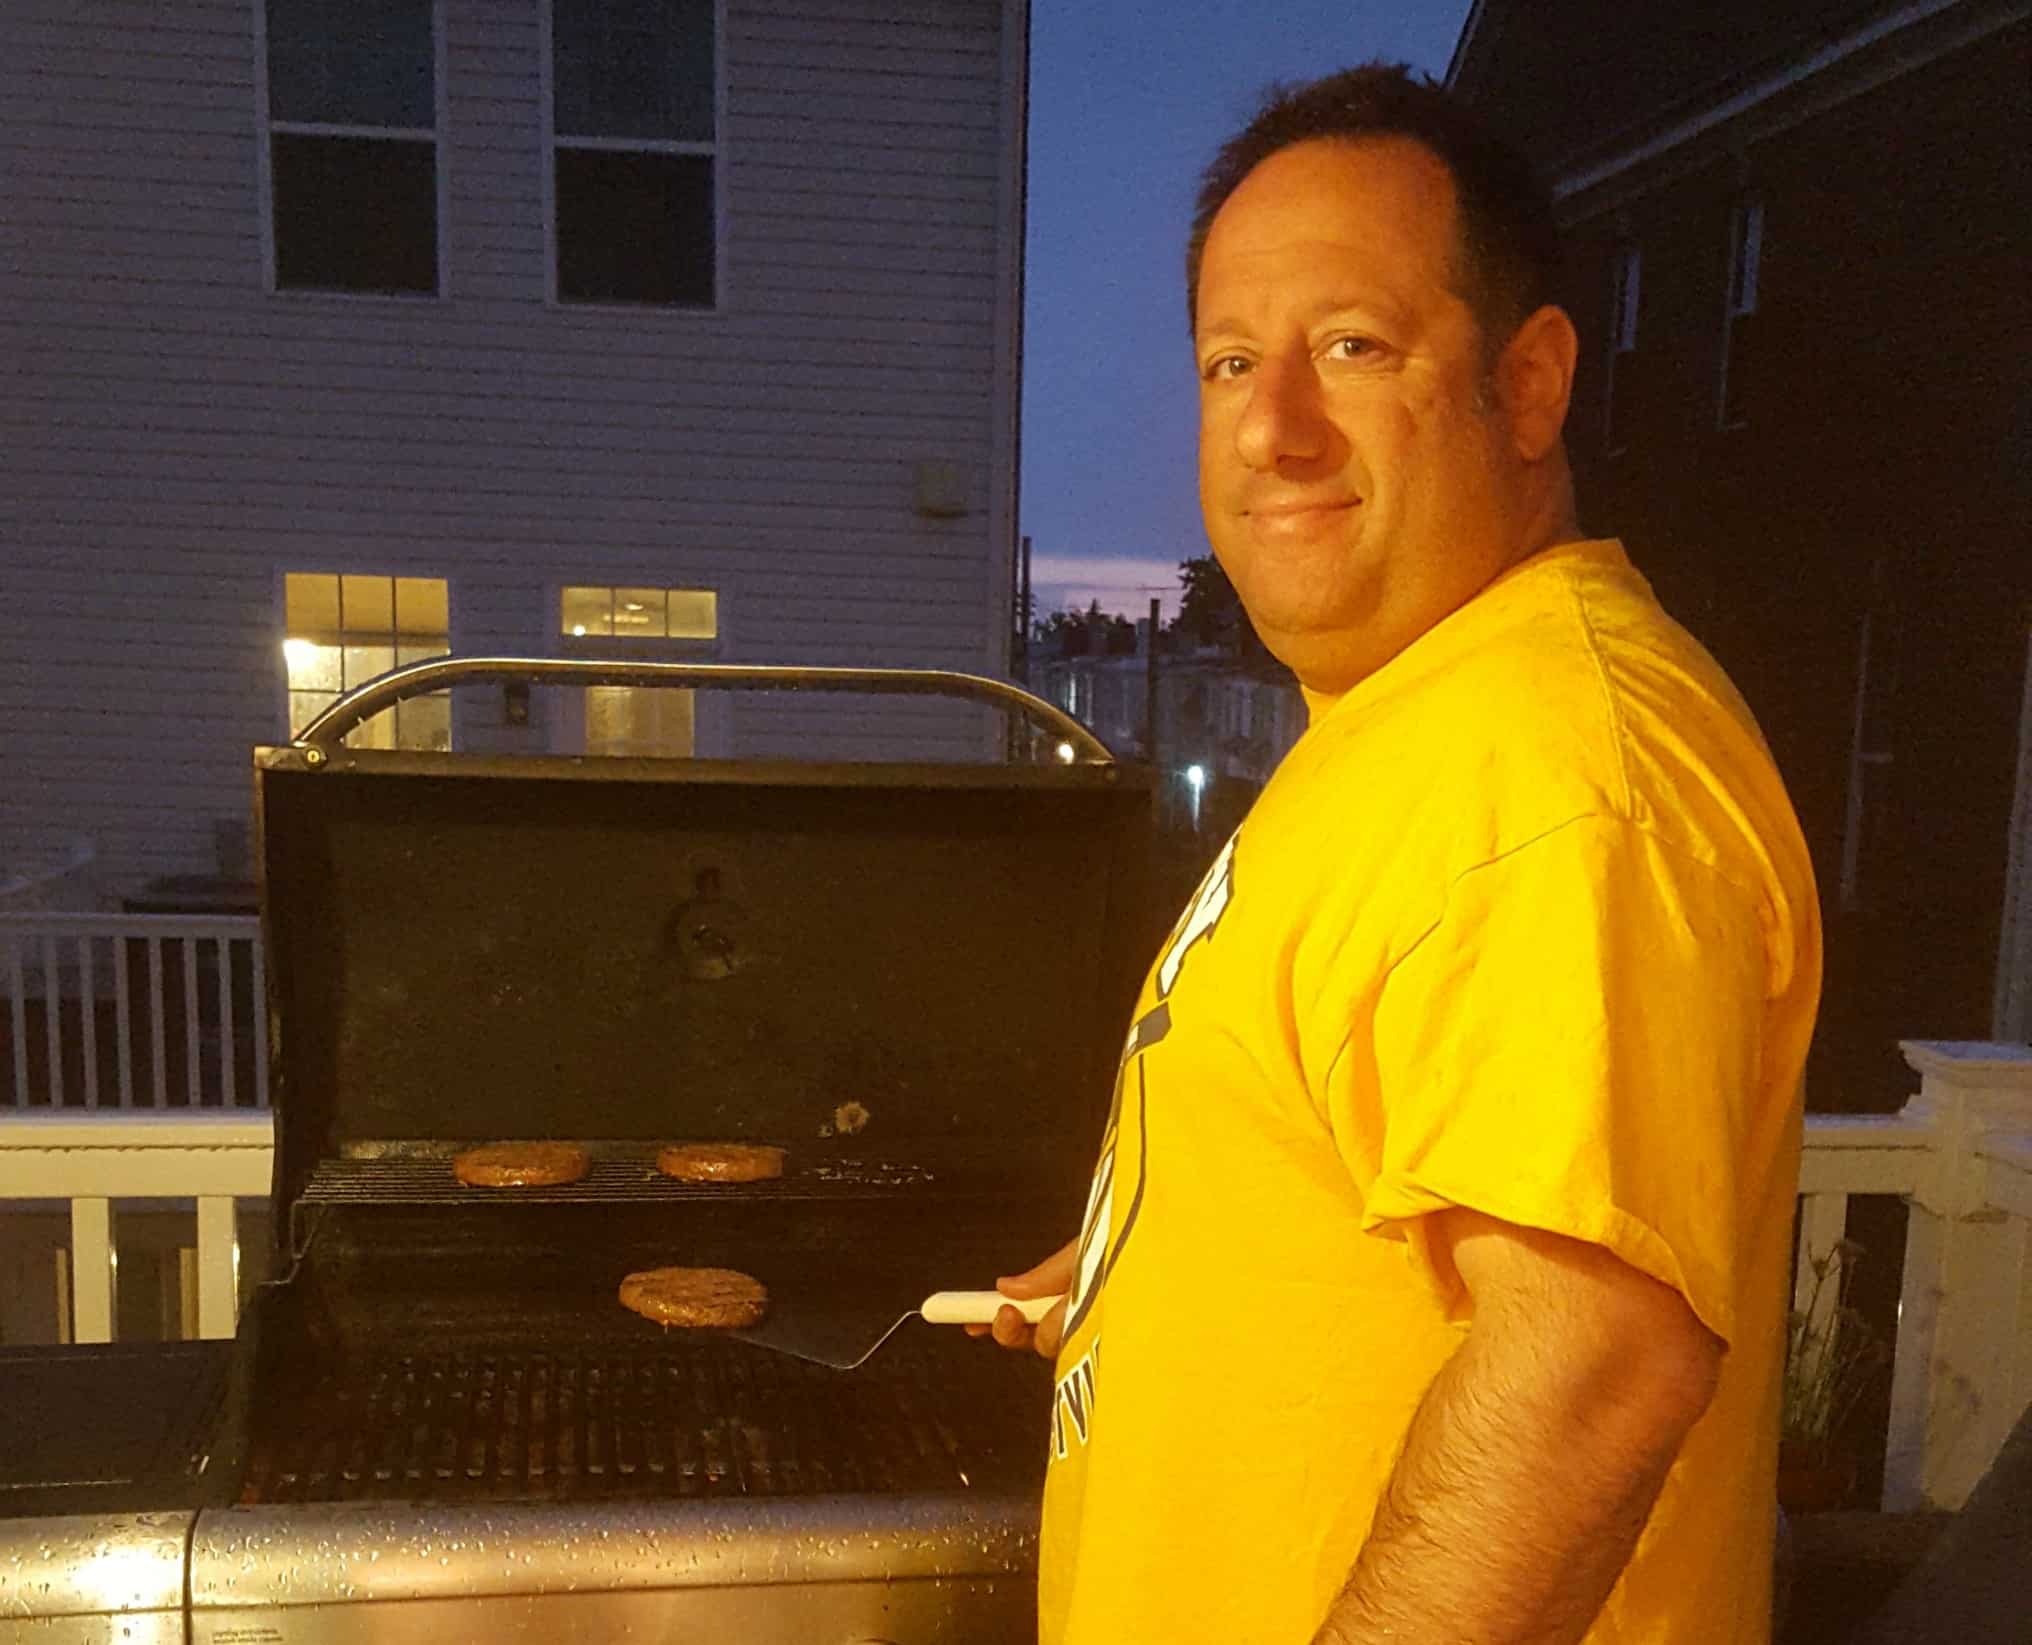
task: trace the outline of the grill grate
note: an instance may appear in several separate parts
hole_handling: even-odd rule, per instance
[[[1028,1380],[1013,1382],[1002,1356],[962,1343],[957,1353],[902,1340],[884,1350],[882,1366],[847,1376],[721,1338],[702,1338],[650,1353],[486,1353],[384,1356],[339,1367],[282,1405],[257,1437],[241,1500],[268,1503],[350,1500],[577,1500],[637,1497],[739,1497],[1035,1488],[1042,1466],[1042,1414]]]
[[[297,1202],[301,1205],[338,1204],[411,1205],[462,1204],[585,1204],[748,1199],[807,1201],[885,1197],[900,1189],[934,1184],[940,1174],[916,1162],[839,1158],[789,1167],[781,1178],[736,1185],[680,1182],[656,1170],[654,1148],[594,1154],[586,1175],[575,1183],[506,1189],[472,1187],[455,1179],[450,1152],[384,1154],[376,1157],[323,1159],[317,1163]]]

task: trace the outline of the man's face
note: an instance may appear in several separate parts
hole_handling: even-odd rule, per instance
[[[1266,644],[1315,692],[1338,693],[1364,678],[1537,545],[1520,542],[1514,456],[1501,413],[1489,406],[1479,325],[1455,287],[1455,190],[1445,166],[1420,144],[1390,139],[1306,142],[1279,152],[1253,170],[1216,215],[1205,243],[1196,308],[1195,347],[1200,376],[1200,495],[1210,542]]]

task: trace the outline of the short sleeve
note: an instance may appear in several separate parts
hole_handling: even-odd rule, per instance
[[[1373,1066],[1355,1077],[1374,1083],[1366,1102],[1342,1101],[1332,1119],[1363,1190],[1365,1230],[1404,1239],[1452,1318],[1465,1315],[1465,1289],[1427,1241],[1422,1218],[1454,1205],[1595,1244],[1679,1291],[1708,1328],[1727,1342],[1735,1336],[1744,1138],[1754,1133],[1766,961],[1756,896],[1704,863],[1619,819],[1586,816],[1464,874],[1450,887],[1441,917],[1389,971],[1373,1004]],[[1350,1133],[1354,1106],[1370,1110],[1359,1142]]]

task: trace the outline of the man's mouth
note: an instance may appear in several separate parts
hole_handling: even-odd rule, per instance
[[[1252,505],[1241,512],[1259,529],[1275,532],[1300,532],[1360,506],[1360,498],[1320,498],[1316,499],[1290,499]]]

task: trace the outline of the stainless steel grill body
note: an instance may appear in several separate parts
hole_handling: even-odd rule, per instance
[[[1034,1506],[1008,1500],[809,1498],[764,1504],[665,1503],[594,1507],[236,1509],[207,1512],[198,1521],[190,1562],[190,1640],[196,1645],[440,1645],[445,1640],[648,1640],[719,1645],[846,1645],[903,1640],[912,1645],[1025,1645],[1033,1635]]]
[[[187,1551],[195,1515],[189,1511],[172,1513],[64,1515],[0,1521],[0,1645],[182,1645],[186,1638]]]
[[[970,1493],[957,1498],[817,1496],[765,1503],[669,1502],[588,1507],[345,1505],[0,1520],[0,1645],[442,1645],[446,1641],[644,1640],[752,1645],[827,1645],[896,1640],[915,1645],[1027,1645],[1035,1630],[1028,1575],[1035,1565],[1033,1503]]]

